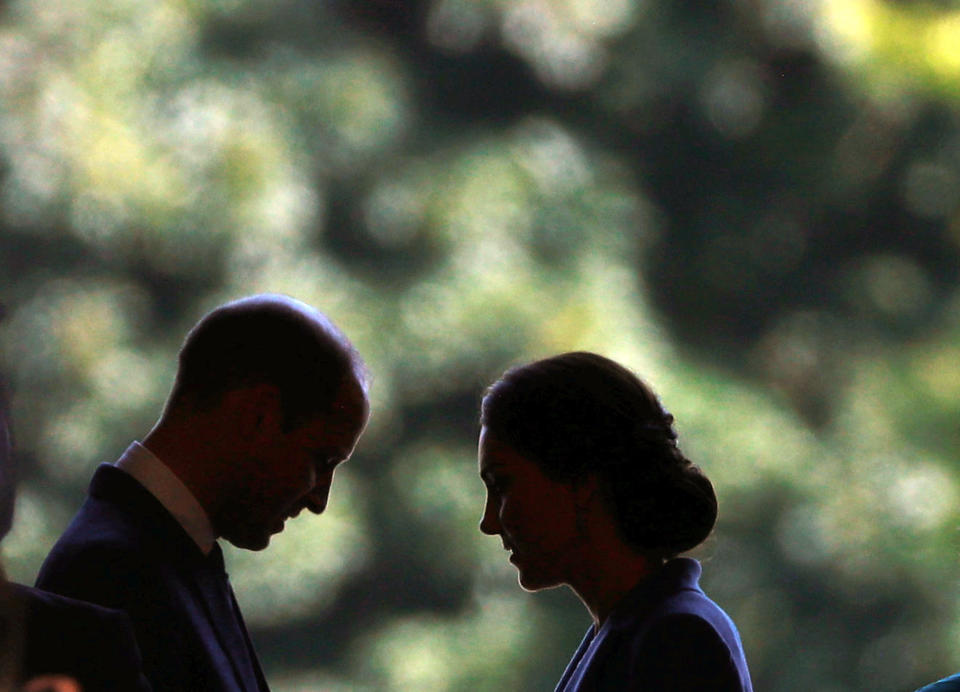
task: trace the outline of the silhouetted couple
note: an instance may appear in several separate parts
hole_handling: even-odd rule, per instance
[[[305,510],[323,512],[336,467],[350,457],[369,416],[367,372],[360,357],[343,333],[314,308],[284,296],[260,295],[224,305],[205,316],[184,340],[175,382],[160,420],[140,442],[133,442],[116,463],[98,467],[85,502],[42,566],[38,587],[124,613],[132,621],[146,676],[154,690],[254,691],[268,689],[223,566],[218,538],[248,550],[263,550],[288,519]],[[642,381],[614,362],[590,353],[568,353],[510,370],[487,391],[482,404],[478,468],[488,493],[480,530],[501,538],[524,588],[531,591],[564,584],[573,588],[594,620],[558,685],[557,690],[706,690],[740,692],[752,690],[745,657],[733,621],[698,587],[699,563],[677,555],[696,547],[712,532],[718,505],[708,478],[680,452],[671,416]]]

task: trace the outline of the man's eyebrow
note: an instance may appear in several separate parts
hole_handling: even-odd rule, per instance
[[[329,460],[334,459],[338,462],[342,461],[346,458],[342,450],[337,448],[328,446],[329,447],[321,447],[313,450],[312,454],[316,457],[323,457],[324,460]]]

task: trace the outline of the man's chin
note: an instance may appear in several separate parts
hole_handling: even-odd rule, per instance
[[[259,551],[264,549],[269,545],[272,535],[268,534],[264,535],[263,534],[253,535],[225,535],[224,538],[235,547],[251,551]]]

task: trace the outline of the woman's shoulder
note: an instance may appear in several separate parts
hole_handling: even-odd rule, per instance
[[[678,612],[662,616],[649,625],[642,640],[635,640],[631,656],[631,679],[643,681],[638,689],[714,690],[718,692],[748,692],[752,689],[748,669],[738,638],[732,641],[709,619],[695,613]]]
[[[700,588],[698,583],[687,580],[674,589],[664,591],[660,600],[652,604],[645,620],[645,629],[648,636],[662,637],[667,635],[678,638],[673,641],[719,641],[736,655],[741,655],[742,648],[739,633],[733,620],[722,607],[715,602]],[[699,565],[697,565],[697,575],[699,575]]]
[[[725,635],[729,632],[737,632],[733,621],[723,608],[715,602],[698,587],[681,589],[669,593],[665,593],[659,601],[651,604],[648,617],[652,624],[660,622],[679,623],[689,623],[700,622],[707,623],[716,630]]]
[[[629,668],[628,678],[655,681],[677,676],[683,679],[689,678],[693,689],[750,690],[749,675],[740,637],[733,621],[725,611],[704,593],[697,582],[700,572],[699,564],[692,560],[681,560],[667,563],[658,583],[617,615],[617,647],[621,652],[619,656]],[[699,661],[691,668],[691,660]],[[708,685],[698,688],[695,684]]]
[[[639,584],[635,590],[624,598],[613,613],[619,628],[635,629],[639,627],[648,627],[660,620],[674,618],[678,616],[691,616],[726,627],[732,627],[733,623],[721,607],[708,597],[699,585],[700,565],[696,560],[685,558],[676,558],[669,561],[656,573]]]

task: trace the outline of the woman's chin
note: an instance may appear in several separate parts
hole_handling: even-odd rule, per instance
[[[559,586],[561,582],[556,579],[549,578],[545,575],[535,570],[524,569],[517,564],[518,572],[518,580],[519,584],[525,591],[532,592]]]

